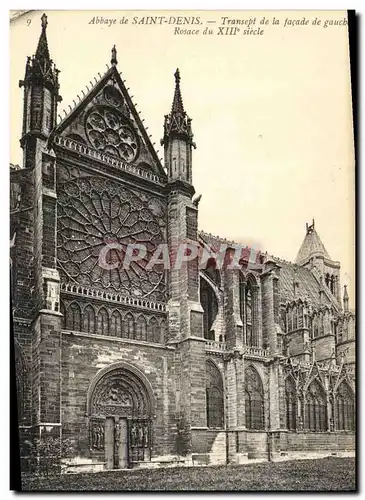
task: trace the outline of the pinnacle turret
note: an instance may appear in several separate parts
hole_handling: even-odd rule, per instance
[[[19,80],[19,86],[21,87],[28,83],[42,84],[57,95],[58,102],[62,100],[58,94],[59,87],[58,80],[59,71],[55,66],[51,58],[48,46],[47,35],[46,33],[48,22],[46,14],[43,14],[41,18],[41,31],[35,55],[27,58],[27,60],[24,80]]]
[[[184,140],[195,148],[195,144],[193,141],[193,136],[191,128],[191,120],[187,115],[184,109],[180,85],[181,78],[179,69],[176,69],[174,76],[175,78],[175,89],[171,111],[169,115],[165,115],[164,132],[164,136],[161,141],[161,145],[165,144],[174,137]]]
[[[24,88],[24,103],[23,126],[21,142],[21,146],[24,148],[27,142],[32,141],[35,136],[43,140],[47,138],[56,124],[57,110],[57,105],[62,99],[59,93],[59,88],[58,77],[59,71],[55,66],[50,56],[47,38],[47,28],[48,22],[46,14],[43,14],[41,18],[41,31],[35,54],[31,57],[27,57],[24,79],[19,81],[19,86]]]
[[[315,228],[315,222],[313,218],[312,225],[306,224],[306,234],[297,256],[296,263],[300,265],[306,262],[314,256],[319,256],[330,260],[330,257]]]
[[[187,115],[184,109],[180,86],[181,78],[179,68],[174,72],[175,83],[175,87],[173,100],[170,115],[165,115],[164,128],[164,135],[160,145],[164,145],[165,161],[165,166],[168,176],[170,182],[181,181],[189,185],[189,194],[193,193],[192,186],[192,148],[197,147],[193,141],[193,136],[191,128],[191,120]]]
[[[347,289],[347,285],[344,285],[343,302],[343,307],[345,312],[348,312],[349,310],[349,297]]]
[[[323,243],[315,227],[315,222],[313,218],[312,224],[306,224],[306,233],[303,241],[296,258],[295,263],[299,266],[306,267],[312,271],[322,288],[322,294],[329,292],[336,301],[337,305],[340,305],[341,301],[340,292],[340,263],[332,260]]]

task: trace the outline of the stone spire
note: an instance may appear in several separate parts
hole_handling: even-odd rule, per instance
[[[55,66],[50,56],[47,38],[47,28],[48,22],[46,14],[43,14],[41,18],[41,31],[35,55],[27,58],[25,76],[24,80],[19,81],[19,86],[21,87],[28,83],[32,82],[44,85],[56,94],[58,102],[62,99],[58,95],[59,86],[58,79],[59,70]]]
[[[180,87],[180,81],[181,79],[179,70],[177,67],[175,74],[174,73],[175,81],[175,91],[173,101],[171,114],[185,114],[183,104]]]
[[[173,138],[178,138],[184,140],[195,148],[196,146],[193,140],[193,136],[191,128],[191,120],[187,115],[184,109],[180,86],[181,77],[179,69],[177,69],[174,75],[175,79],[175,88],[173,101],[171,111],[169,115],[165,115],[164,132],[164,136],[161,141],[161,145],[167,144]]]
[[[310,258],[317,256],[331,260],[331,259],[315,228],[315,222],[313,218],[312,225],[306,224],[306,234],[302,244],[299,251],[295,262],[300,265],[304,264],[310,260]]]
[[[43,14],[41,18],[41,25],[42,29],[38,44],[37,49],[35,56],[36,59],[41,62],[46,63],[51,63],[47,40],[46,31],[48,23],[46,14]]]
[[[349,297],[347,289],[347,285],[344,285],[343,302],[344,313],[349,311]]]

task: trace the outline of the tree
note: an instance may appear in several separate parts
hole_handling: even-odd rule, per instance
[[[29,455],[28,461],[29,467],[33,472],[34,474],[46,476],[56,475],[62,472],[62,460],[73,455],[74,448],[71,440],[67,438],[63,439],[51,436],[47,436],[40,439],[35,439],[32,444],[28,445]]]
[[[176,446],[178,455],[185,456],[191,453],[191,429],[190,424],[187,419],[184,413],[177,414],[177,429]]]

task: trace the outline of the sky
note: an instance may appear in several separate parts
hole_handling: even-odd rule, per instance
[[[61,115],[94,78],[105,72],[110,61],[112,45],[116,44],[119,69],[147,126],[161,158],[164,154],[159,144],[162,135],[164,115],[170,111],[174,89],[174,70],[180,68],[182,93],[185,109],[190,117],[197,149],[193,151],[193,183],[197,193],[203,193],[199,208],[199,228],[236,242],[250,245],[286,260],[294,261],[305,235],[306,224],[315,219],[315,226],[332,259],[341,262],[341,283],[349,286],[350,307],[354,307],[355,291],[355,181],[350,70],[347,25],[338,25],[345,17],[345,11],[188,11],[45,11],[48,16],[47,36],[51,56],[61,71],[59,78],[63,100],[57,112]],[[10,72],[11,135],[10,162],[22,164],[19,142],[22,122],[23,90],[18,87],[18,81],[24,77],[26,57],[35,52],[40,32],[40,18],[43,11],[27,14],[11,23],[10,36],[11,63]],[[200,18],[200,25],[176,25],[178,16]],[[219,27],[241,28],[237,35],[218,35]],[[161,24],[146,24],[146,16],[160,16],[168,21]],[[116,20],[113,25],[90,23],[95,16]],[[176,34],[176,27],[180,30],[199,30],[198,34]],[[264,34],[244,34],[244,30],[261,28]],[[213,35],[203,34],[204,29],[213,29]],[[284,20],[303,22],[308,24],[290,24]],[[264,16],[270,24],[259,24]],[[126,25],[119,22],[123,17],[129,21]],[[273,16],[280,24],[272,24]],[[236,24],[237,19],[248,24]],[[135,16],[139,24],[132,24]]]

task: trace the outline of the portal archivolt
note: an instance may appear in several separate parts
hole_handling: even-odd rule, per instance
[[[100,371],[90,386],[88,397],[88,413],[90,420],[90,447],[93,455],[105,460],[108,468],[122,468],[130,466],[137,462],[151,458],[152,434],[152,422],[154,407],[152,389],[148,380],[138,369],[126,363],[118,363],[111,367]]]

